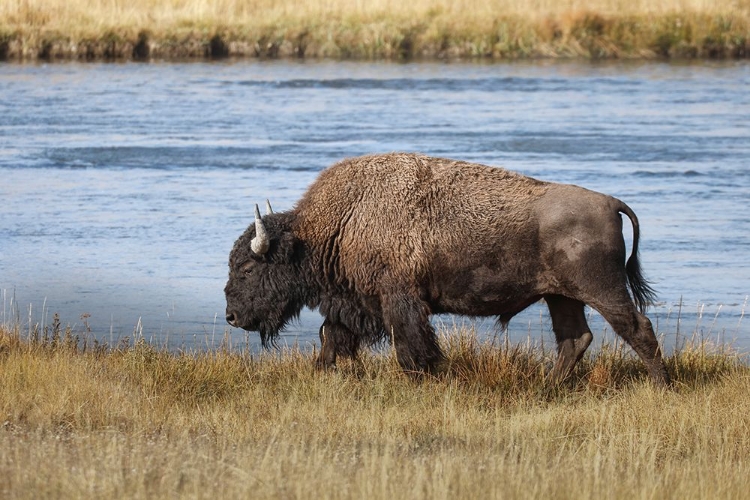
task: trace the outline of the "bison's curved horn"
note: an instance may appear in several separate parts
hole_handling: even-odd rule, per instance
[[[255,220],[256,236],[251,241],[251,248],[253,252],[259,255],[263,255],[268,251],[270,244],[269,238],[261,217],[257,203],[255,206]]]
[[[273,214],[273,211],[269,200],[267,198],[266,203],[266,215],[270,215]]]

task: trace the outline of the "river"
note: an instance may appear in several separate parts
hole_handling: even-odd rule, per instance
[[[678,333],[734,342],[741,348],[750,348],[750,320],[744,319],[750,287],[750,68],[747,62],[654,63],[626,62],[408,63],[243,60],[227,62],[0,64],[0,322],[49,325],[57,312],[64,323],[113,343],[136,334],[173,348],[215,347],[226,333],[233,343],[256,342],[257,335],[231,329],[223,322],[227,256],[236,238],[251,221],[252,206],[269,198],[277,211],[289,209],[323,168],[342,158],[374,152],[414,151],[501,166],[546,180],[577,184],[621,198],[638,213],[642,230],[641,256],[645,272],[660,295],[649,314],[668,345]],[[553,343],[545,308],[535,305],[511,323],[511,336]],[[315,344],[320,314],[308,311],[284,333],[285,343]],[[608,329],[592,312],[595,339]],[[476,328],[494,334],[492,322],[482,321]],[[437,321],[450,325],[468,320],[446,317]]]

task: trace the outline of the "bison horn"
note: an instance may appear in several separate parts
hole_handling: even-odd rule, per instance
[[[273,214],[273,211],[269,200],[267,198],[266,203],[266,215],[270,215]]]
[[[268,236],[259,211],[257,203],[255,206],[255,220],[256,236],[251,241],[251,248],[254,253],[258,255],[263,255],[268,251],[270,244]]]

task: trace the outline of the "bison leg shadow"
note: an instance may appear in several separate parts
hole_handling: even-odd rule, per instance
[[[357,355],[360,348],[360,338],[345,326],[339,323],[335,323],[326,318],[319,331],[319,335],[321,344],[321,351],[316,361],[316,367],[323,369],[334,368],[336,365],[337,356],[341,356],[354,359]]]
[[[417,376],[425,373],[436,374],[439,363],[445,358],[439,346],[434,329],[429,320],[430,310],[427,304],[417,298],[406,295],[391,295],[382,298],[383,318],[387,334],[390,336],[399,363],[406,374]]]

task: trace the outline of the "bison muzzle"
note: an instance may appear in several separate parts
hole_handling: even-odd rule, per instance
[[[654,383],[667,386],[669,379],[652,325],[643,312],[655,295],[643,277],[638,259],[639,223],[633,211],[619,199],[572,185],[544,182],[499,168],[414,154],[395,153],[347,159],[324,170],[292,210],[260,216],[256,206],[256,221],[237,239],[229,258],[229,279],[225,289],[228,321],[232,326],[259,332],[265,346],[305,307],[319,310],[325,318],[320,330],[321,350],[317,363],[325,368],[334,365],[338,356],[355,357],[360,348],[387,339],[393,342],[400,366],[407,372],[433,372],[443,358],[430,317],[438,312],[477,317],[496,316],[503,324],[531,304],[543,298],[548,306],[559,355],[550,377],[557,382],[566,377],[591,343],[592,336],[583,311],[586,304],[595,309],[643,360]],[[633,230],[632,250],[627,262],[621,214],[628,216]]]

